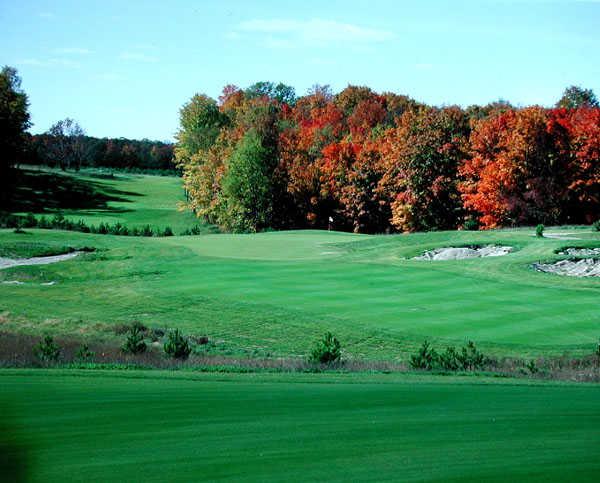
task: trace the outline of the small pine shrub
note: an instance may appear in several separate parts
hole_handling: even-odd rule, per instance
[[[90,232],[90,228],[87,226],[83,220],[80,220],[74,224],[74,230],[77,231],[85,233],[89,233]]]
[[[454,347],[447,347],[445,352],[439,353],[439,363],[441,367],[446,370],[453,371],[458,370],[461,366],[459,359],[459,354]]]
[[[536,364],[535,360],[532,359],[527,362],[526,367],[532,375],[537,373],[539,369],[538,368]]]
[[[544,231],[545,228],[543,224],[538,224],[536,227],[535,231],[537,237],[543,237]]]
[[[188,228],[184,230],[181,234],[183,236],[198,235],[202,234],[202,228],[198,225],[196,225],[191,228]]]
[[[147,349],[147,345],[144,339],[144,332],[139,324],[134,323],[130,329],[126,338],[126,340],[122,348],[123,352],[131,354],[137,354],[144,353]]]
[[[168,226],[167,226],[162,233],[162,236],[172,236],[174,235],[172,229]]]
[[[600,231],[600,219],[596,221],[595,221],[592,226],[593,231]]]
[[[463,347],[460,354],[458,356],[458,360],[460,364],[464,370],[475,370],[483,368],[487,360],[483,353],[478,350],[473,342],[469,341],[466,347]]]
[[[331,364],[340,361],[341,357],[341,344],[337,338],[330,332],[327,332],[321,340],[317,344],[312,351],[310,357],[311,362],[325,364]]]
[[[36,218],[32,213],[28,213],[22,220],[21,226],[24,228],[33,228],[37,226],[38,222]]]
[[[77,351],[75,355],[76,360],[82,362],[89,361],[94,358],[95,354],[96,353],[90,350],[88,345],[87,344],[83,344]]]
[[[50,229],[51,228],[51,224],[49,220],[44,216],[43,216],[39,218],[38,223],[38,228],[46,229]]]
[[[417,354],[412,355],[410,359],[410,364],[412,368],[417,369],[427,370],[429,371],[433,369],[436,364],[438,360],[438,356],[435,350],[431,346],[429,342],[426,339],[417,353]]]
[[[152,237],[153,235],[153,231],[150,225],[144,225],[139,232],[139,235],[145,237]]]
[[[184,360],[188,358],[192,350],[190,343],[188,338],[183,336],[179,329],[176,329],[168,333],[167,340],[164,345],[164,351],[167,356],[171,358]]]
[[[53,337],[47,334],[34,348],[34,355],[42,362],[47,363],[56,362],[60,355],[60,350],[59,346],[55,343]]]
[[[57,213],[50,221],[50,224],[53,229],[64,229],[66,221],[64,217],[61,213]]]

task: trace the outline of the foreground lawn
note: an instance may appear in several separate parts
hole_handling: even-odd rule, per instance
[[[531,229],[478,232],[446,232],[390,236],[371,236],[319,231],[277,232],[252,235],[216,235],[156,238],[117,237],[45,230],[27,230],[28,234],[16,234],[9,230],[0,230],[0,253],[22,255],[70,248],[93,247],[98,250],[58,264],[0,270],[0,309],[3,330],[107,339],[116,337],[110,327],[138,320],[150,327],[181,328],[188,334],[207,335],[215,343],[206,349],[221,354],[290,356],[307,354],[316,339],[329,329],[342,341],[345,356],[372,359],[404,360],[427,337],[441,348],[471,339],[490,354],[526,357],[555,354],[591,354],[600,335],[598,310],[600,279],[578,279],[534,272],[529,265],[535,261],[559,259],[554,250],[564,246],[600,246],[600,236],[587,228],[562,229],[562,233],[574,233],[579,240],[536,239]],[[414,261],[409,258],[432,247],[495,243],[514,246],[515,252],[503,257],[457,261],[432,262]],[[1,282],[21,281],[21,285]]]
[[[596,481],[600,467],[600,387],[567,385],[488,384],[488,380],[410,376],[246,375],[201,375],[190,373],[135,372],[33,371],[4,370],[0,372],[0,401],[5,427],[12,428],[0,434],[10,456],[23,455],[29,481],[194,481],[205,480],[244,481],[433,481]]]

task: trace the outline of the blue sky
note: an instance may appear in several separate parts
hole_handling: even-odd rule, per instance
[[[112,0],[94,1],[0,0],[0,64],[16,66],[23,80],[23,87],[29,96],[34,132],[44,132],[54,121],[67,117],[77,119],[89,135],[171,140],[177,129],[179,107],[198,91],[216,98],[224,85],[231,83],[243,87],[264,79],[293,85],[301,95],[313,84],[330,84],[335,92],[350,84],[367,85],[378,91],[392,90],[431,104],[462,104],[484,103],[502,98],[517,104],[553,104],[566,86],[573,84],[591,88],[600,96],[600,1],[549,0],[409,1],[262,1]]]

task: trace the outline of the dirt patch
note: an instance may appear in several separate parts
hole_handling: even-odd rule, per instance
[[[60,255],[26,258],[19,258],[15,259],[9,258],[4,258],[0,257],[0,269],[5,269],[19,266],[42,265],[50,264],[71,259],[79,255],[82,252],[76,251],[69,253]]]
[[[565,276],[578,277],[600,277],[600,260],[591,258],[584,258],[586,259],[574,260],[563,260],[553,263],[539,263],[533,264],[533,268],[537,271]]]
[[[428,251],[419,256],[413,258],[416,260],[436,261],[455,260],[488,257],[495,257],[507,255],[513,251],[512,247],[506,246],[487,245],[482,247],[452,247],[440,248]]]

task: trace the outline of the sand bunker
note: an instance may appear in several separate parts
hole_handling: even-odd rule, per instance
[[[600,277],[600,260],[589,258],[578,260],[564,260],[553,263],[539,263],[533,264],[533,268],[538,271],[543,272],[566,276],[579,277]]]
[[[70,253],[59,255],[42,257],[22,258],[17,259],[5,258],[0,257],[0,269],[11,268],[17,266],[42,265],[55,263],[71,259],[79,255],[80,252],[76,251]]]
[[[561,255],[565,255],[582,258],[589,257],[600,257],[600,248],[567,248],[557,254]]]
[[[426,252],[422,255],[414,258],[416,260],[438,261],[449,260],[455,260],[475,258],[504,256],[508,254],[512,251],[512,247],[507,246],[503,246],[487,245],[489,246],[477,247],[448,247],[431,250]]]
[[[576,235],[576,233],[567,233],[561,232],[557,233],[549,232],[544,232],[543,237],[552,239],[563,240],[580,240],[580,238],[572,236]]]

